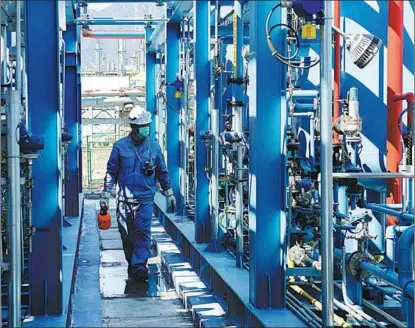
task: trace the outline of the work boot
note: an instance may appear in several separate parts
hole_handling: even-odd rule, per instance
[[[142,267],[138,268],[132,273],[132,279],[137,282],[144,281],[148,280],[149,276],[148,270],[147,267],[142,268]]]

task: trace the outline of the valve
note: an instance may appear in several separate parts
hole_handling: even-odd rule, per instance
[[[356,209],[349,211],[347,218],[349,220],[348,225],[356,227],[352,234],[349,234],[345,237],[348,239],[353,239],[358,241],[361,246],[367,241],[376,239],[377,235],[371,235],[369,231],[369,222],[371,222],[374,216],[371,210],[360,208],[356,208]]]
[[[334,129],[338,134],[345,135],[348,142],[357,142],[361,140],[360,133],[362,130],[362,119],[359,114],[358,88],[352,87],[348,93],[348,97],[347,100],[340,100],[343,108],[344,114],[337,118],[333,126]]]

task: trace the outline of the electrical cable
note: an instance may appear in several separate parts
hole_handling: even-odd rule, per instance
[[[402,127],[402,123],[403,115],[408,112],[413,112],[413,110],[408,108],[401,112],[401,113],[398,118],[398,128],[401,136],[403,134]],[[410,130],[410,128],[408,125],[407,130]]]
[[[282,23],[276,24],[269,28],[269,22],[273,13],[277,8],[281,6],[281,2],[272,8],[272,9],[268,15],[266,21],[266,30],[268,45],[272,55],[274,56],[284,64],[289,67],[297,69],[297,68],[302,69],[309,69],[315,66],[320,63],[320,58],[311,61],[315,61],[314,63],[308,66],[295,65],[289,62],[291,60],[295,58],[298,54],[300,46],[300,39],[296,30],[292,27],[287,24]],[[271,31],[278,27],[282,27],[282,26],[286,27],[293,32],[296,39],[296,48],[294,54],[288,57],[282,55],[277,51],[272,42],[271,37]]]

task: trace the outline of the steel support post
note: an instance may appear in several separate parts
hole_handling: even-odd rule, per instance
[[[79,216],[79,175],[78,165],[79,161],[78,156],[78,111],[80,110],[78,107],[78,84],[77,59],[79,55],[78,50],[78,26],[74,24],[67,24],[67,28],[63,35],[66,50],[65,59],[65,79],[64,83],[65,89],[65,105],[64,118],[65,126],[73,138],[68,147],[68,171],[65,180],[65,216]]]
[[[166,103],[167,117],[166,137],[167,159],[167,164],[175,197],[178,205],[176,212],[181,213],[180,204],[183,204],[183,197],[185,196],[180,194],[180,147],[179,139],[180,109],[180,99],[175,97],[176,89],[172,86],[166,86],[167,104]],[[172,83],[176,80],[176,76],[179,72],[179,59],[180,53],[179,49],[180,27],[180,23],[167,23],[166,48],[166,83]]]
[[[151,137],[154,141],[156,134],[156,86],[155,75],[156,57],[156,53],[150,52],[146,52],[146,84],[145,88],[146,96],[146,110],[151,113],[152,117],[151,130]],[[152,28],[146,28],[146,39],[148,40],[150,36],[154,29]],[[146,45],[148,51],[149,42],[147,42]]]
[[[207,153],[206,146],[202,139],[202,134],[209,130],[210,81],[210,6],[209,2],[203,1],[194,1],[195,17],[195,54],[194,58],[195,62],[196,94],[195,137],[195,191],[196,195],[195,200],[195,230],[196,242],[210,242],[210,237],[209,192],[209,183],[206,170],[207,166]]]
[[[28,89],[28,104],[32,133],[45,135],[45,149],[42,153],[42,156],[33,163],[33,178],[35,182],[33,190],[33,225],[36,229],[33,239],[29,265],[30,271],[30,294],[31,314],[35,315],[46,314],[56,314],[62,312],[62,281],[61,277],[62,263],[62,199],[60,139],[61,127],[59,112],[60,108],[59,84],[60,80],[59,63],[58,1],[26,1],[26,38]]]
[[[286,67],[271,55],[268,47],[264,21],[276,3],[267,1],[250,1],[249,6],[250,25],[255,27],[250,30],[250,58],[249,62],[250,82],[249,87],[250,117],[250,148],[262,150],[250,152],[249,181],[251,182],[250,189],[249,217],[250,241],[250,265],[249,294],[251,304],[258,308],[281,308],[285,306],[285,298],[286,286],[284,253],[285,249],[286,219],[285,209],[286,177],[285,137],[284,133],[286,124],[285,75]],[[274,34],[273,41],[282,50],[285,46],[285,33],[283,29],[277,29]],[[281,22],[281,11],[279,7],[274,13],[270,26]]]
[[[83,140],[82,131],[82,89],[81,84],[82,80],[81,75],[81,42],[78,45],[79,50],[79,54],[77,62],[77,110],[78,144],[78,176],[79,181],[78,183],[79,191],[81,194],[83,187],[83,157],[82,144]],[[80,31],[77,32],[80,33]]]
[[[2,16],[2,10],[0,9],[0,83],[3,84],[2,72],[3,68],[3,62],[5,62],[4,45],[3,33],[4,29],[2,25],[1,26]],[[3,243],[0,243],[0,279],[2,279],[3,275]],[[3,224],[0,219],[0,239],[3,240]],[[3,160],[3,154],[0,150],[0,164]],[[3,322],[3,315],[1,310],[0,313],[0,321]],[[3,209],[3,206],[1,196],[0,199],[0,208]],[[0,297],[0,305],[1,309],[3,303]],[[2,0],[0,0],[0,8],[3,8],[2,7]],[[0,87],[0,92],[1,90],[1,85]]]
[[[320,71],[321,83],[320,87],[321,99],[321,109],[320,113],[321,131],[321,155],[320,159],[321,167],[321,235],[322,279],[322,302],[323,306],[322,313],[323,327],[334,327],[333,292],[333,219],[333,186],[332,175],[333,169],[332,156],[333,152],[332,145],[332,87],[333,83],[332,70],[332,27],[333,21],[332,8],[333,2],[325,0],[325,23],[321,30],[321,56]]]
[[[9,275],[8,302],[8,323],[9,327],[21,327],[21,285],[22,263],[22,236],[21,213],[21,197],[20,174],[20,148],[17,142],[18,138],[18,131],[17,127],[20,122],[22,111],[20,90],[8,92],[7,130],[8,130],[7,144],[8,150],[7,160],[8,176],[8,204],[9,211],[8,215],[9,259],[10,264]]]

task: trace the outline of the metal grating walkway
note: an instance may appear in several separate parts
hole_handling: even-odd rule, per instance
[[[112,227],[106,231],[97,231],[95,214],[97,201],[87,200],[85,204],[85,208],[79,252],[78,269],[74,287],[72,321],[72,327],[193,327],[190,314],[185,310],[172,285],[168,283],[167,276],[161,266],[161,260],[157,253],[157,247],[154,243],[152,250],[152,257],[149,261],[150,278],[148,282],[135,283],[127,279],[127,263],[125,259],[115,217],[115,212],[111,210],[112,220]],[[151,233],[155,236],[165,233],[158,221],[154,219]],[[111,209],[116,204],[112,203]]]

